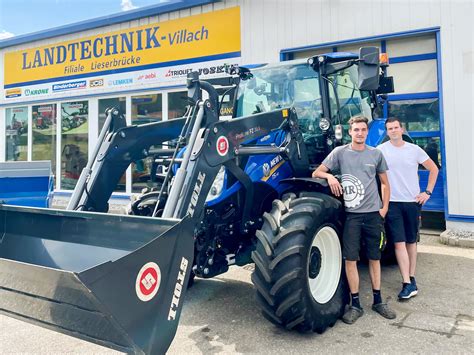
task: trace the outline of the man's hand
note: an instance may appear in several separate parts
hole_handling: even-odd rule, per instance
[[[424,192],[422,192],[416,196],[416,202],[422,205],[423,205],[427,202],[430,197],[431,196]]]
[[[387,208],[383,208],[379,209],[379,213],[383,219],[384,217],[385,219],[386,213],[387,215],[388,210]]]
[[[343,190],[341,185],[337,179],[332,175],[329,174],[329,175],[327,178],[328,183],[330,187],[331,191],[334,195],[338,197],[342,195],[343,194]]]

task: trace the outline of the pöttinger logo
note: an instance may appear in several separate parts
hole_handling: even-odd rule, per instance
[[[343,188],[343,195],[346,208],[353,208],[358,206],[365,197],[365,190],[363,185],[361,181],[356,177],[352,175],[348,174],[343,174],[341,178],[342,181],[341,184]]]

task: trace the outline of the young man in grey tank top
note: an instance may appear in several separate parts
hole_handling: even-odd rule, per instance
[[[313,173],[313,177],[323,178],[327,180],[333,194],[338,197],[343,196],[347,216],[343,234],[343,256],[345,260],[345,268],[351,294],[351,304],[342,318],[345,323],[352,324],[364,313],[359,300],[359,277],[357,265],[362,238],[365,242],[366,253],[369,260],[369,270],[373,291],[373,302],[372,309],[384,317],[390,319],[396,318],[396,314],[382,299],[380,291],[381,285],[381,268],[380,264],[382,241],[382,231],[383,219],[387,213],[390,196],[390,189],[386,172],[387,166],[383,155],[376,149],[369,147],[365,144],[368,133],[368,119],[362,116],[357,116],[350,119],[349,124],[349,133],[352,139],[351,143],[334,149],[317,169]],[[376,176],[380,177],[383,203],[379,197]],[[341,175],[341,184],[333,175],[334,171],[339,171]]]

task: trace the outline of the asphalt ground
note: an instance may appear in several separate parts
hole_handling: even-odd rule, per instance
[[[361,265],[361,301],[366,313],[353,325],[347,325],[339,321],[323,334],[302,334],[286,331],[273,325],[262,317],[254,299],[254,292],[250,279],[252,265],[242,268],[233,268],[226,274],[211,280],[197,280],[188,293],[177,334],[168,352],[173,354],[302,354],[322,352],[326,353],[377,354],[388,353],[472,354],[474,347],[474,250],[441,245],[436,237],[423,235],[419,250],[417,281],[420,290],[418,296],[406,302],[401,303],[395,300],[401,285],[397,266],[384,267],[382,278],[382,295],[397,312],[397,318],[390,321],[382,318],[370,309],[372,298],[367,267]],[[0,315],[0,354],[120,354],[115,351]]]

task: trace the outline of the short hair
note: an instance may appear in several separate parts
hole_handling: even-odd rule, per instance
[[[385,128],[387,128],[387,124],[390,123],[398,122],[401,128],[402,127],[403,127],[402,121],[399,118],[395,117],[389,117],[385,122]]]
[[[350,118],[349,123],[349,129],[352,129],[352,125],[356,123],[365,123],[367,126],[368,128],[368,123],[369,121],[367,117],[361,115],[357,115]]]

